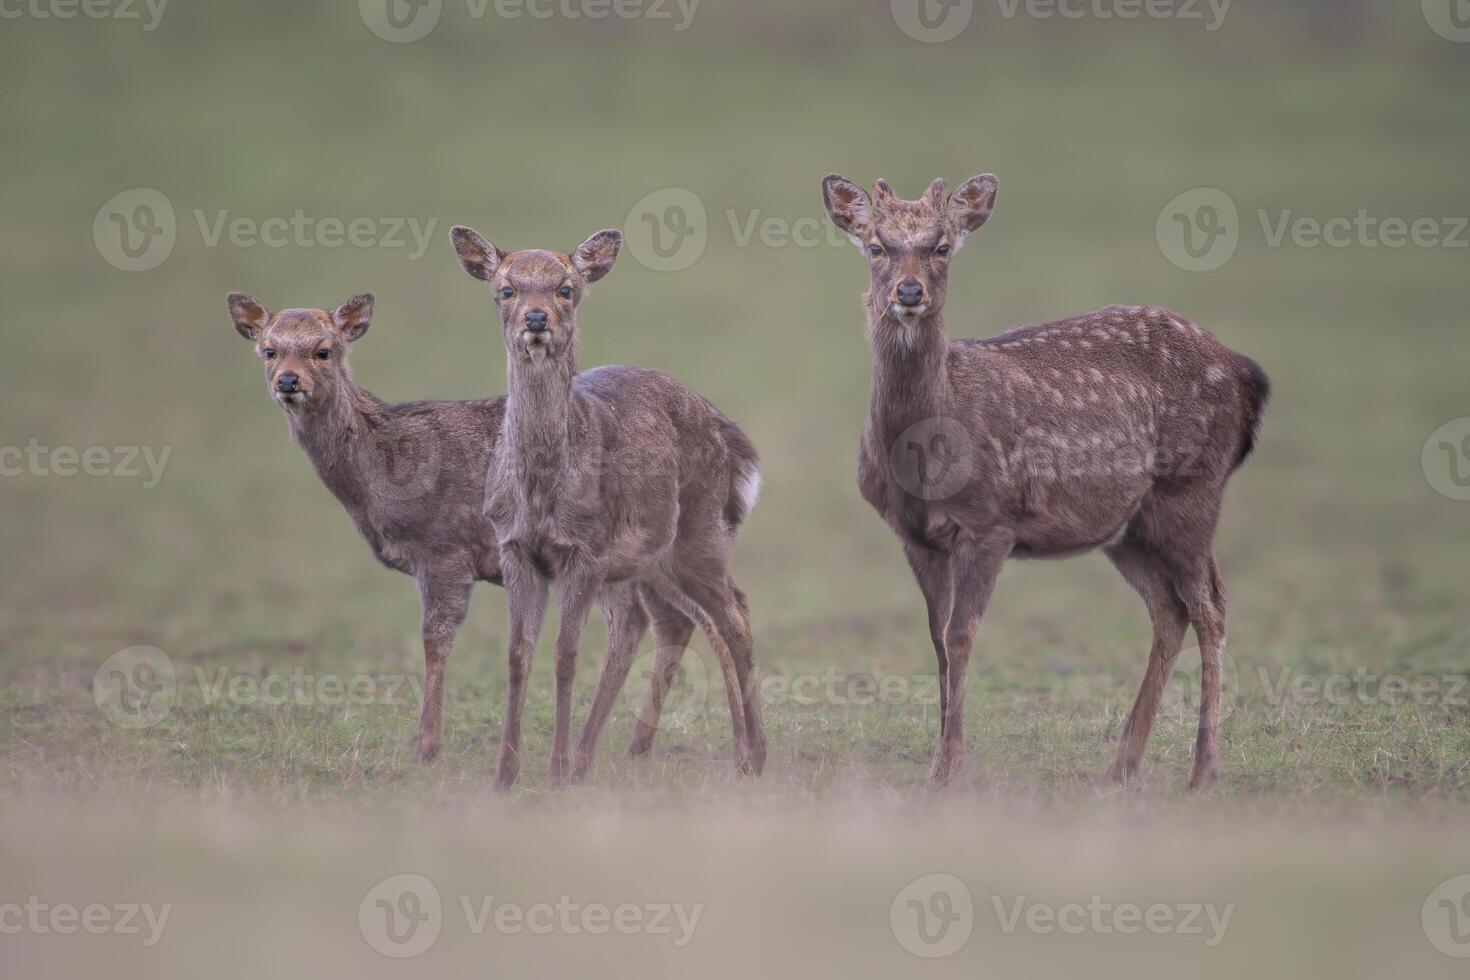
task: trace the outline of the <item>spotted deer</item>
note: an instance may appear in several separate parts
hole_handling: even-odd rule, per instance
[[[990,174],[972,177],[947,197],[945,181],[936,179],[918,201],[902,200],[880,179],[871,196],[850,180],[831,173],[822,182],[826,213],[869,259],[870,284],[863,298],[873,362],[869,414],[859,453],[859,491],[897,533],[924,598],[940,676],[940,737],[932,775],[941,785],[954,779],[963,762],[966,673],[977,629],[1005,559],[1065,557],[1101,548],[1144,601],[1154,628],[1148,666],[1107,776],[1121,783],[1136,773],[1186,627],[1193,625],[1202,652],[1201,709],[1190,787],[1203,789],[1216,773],[1226,595],[1212,546],[1226,482],[1253,449],[1269,394],[1268,380],[1256,362],[1227,348],[1198,326],[1164,308],[1115,306],[1066,320],[1015,328],[986,340],[951,340],[943,316],[950,261],[965,239],[991,217],[998,181]]]
[[[285,412],[292,438],[306,452],[321,480],[342,505],[381,563],[414,577],[421,602],[425,681],[415,759],[431,762],[441,749],[445,665],[466,616],[474,582],[503,583],[499,545],[483,510],[486,470],[497,449],[507,398],[466,401],[422,401],[390,406],[356,384],[347,363],[348,350],[368,331],[374,298],[366,293],[348,300],[335,310],[289,309],[273,313],[244,293],[230,293],[227,303],[235,329],[253,344],[264,365],[268,391]],[[625,590],[610,590],[601,597],[608,622],[611,648],[635,648],[648,623],[641,604]],[[639,730],[645,752],[653,731]]]
[[[632,748],[641,751],[664,690],[696,622],[703,627],[720,662],[730,710],[735,762],[741,774],[759,773],[766,757],[748,605],[729,568],[735,536],[754,505],[761,481],[757,455],[745,433],[700,396],[667,374],[637,367],[609,366],[579,372],[576,311],[590,286],[610,273],[623,239],[617,230],[598,231],[569,254],[536,249],[508,253],[462,225],[451,234],[463,270],[490,287],[507,351],[507,398],[500,445],[490,463],[483,506],[498,540],[509,603],[509,694],[496,785],[510,786],[519,772],[521,721],[531,661],[553,581],[560,611],[555,653],[556,722],[550,766],[554,783],[580,778],[633,657],[633,645],[610,642],[605,667],[573,761],[568,761],[572,690],[579,640],[592,598],[602,591],[641,599],[654,619],[659,649],[651,680],[650,704]]]

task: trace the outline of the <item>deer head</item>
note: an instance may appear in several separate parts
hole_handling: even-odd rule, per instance
[[[992,174],[973,176],[946,198],[946,182],[941,178],[934,180],[919,201],[900,200],[885,180],[878,179],[871,197],[859,186],[841,175],[829,174],[823,181],[824,202],[830,219],[868,256],[870,268],[869,308],[875,320],[890,318],[906,327],[941,311],[945,298],[950,259],[968,235],[987,221],[995,203],[997,180]]]
[[[549,358],[556,361],[575,349],[576,333],[575,312],[589,285],[609,274],[622,244],[621,232],[609,228],[593,234],[570,254],[537,249],[507,253],[470,228],[457,225],[450,233],[462,267],[471,277],[489,283],[501,320],[504,340],[510,356],[537,364]]]
[[[264,364],[268,388],[274,400],[289,412],[298,413],[328,403],[340,388],[351,382],[345,359],[350,346],[367,331],[372,317],[373,299],[371,293],[352,297],[332,312],[316,309],[290,309],[271,314],[261,303],[238,291],[227,296],[232,322],[239,333],[253,343]]]

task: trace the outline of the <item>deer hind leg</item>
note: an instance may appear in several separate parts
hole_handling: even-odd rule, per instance
[[[470,579],[426,577],[418,581],[422,610],[421,632],[425,656],[425,678],[421,718],[417,737],[416,762],[428,763],[438,755],[441,744],[445,668],[455,640],[466,618],[473,584]]]
[[[1185,607],[1175,592],[1159,558],[1137,544],[1125,543],[1107,550],[1107,554],[1122,575],[1143,599],[1153,626],[1153,640],[1145,675],[1131,711],[1124,725],[1116,756],[1106,775],[1113,782],[1124,782],[1138,771],[1174,661],[1179,653],[1189,621]]]
[[[631,757],[642,756],[650,751],[657,732],[666,697],[692,636],[696,622],[649,588],[640,588],[639,594],[652,621],[656,648],[653,668],[650,676],[647,700],[639,714],[628,752]]]
[[[1201,705],[1190,790],[1196,792],[1205,789],[1215,778],[1218,759],[1218,737],[1221,720],[1221,669],[1226,640],[1225,623],[1226,597],[1217,562],[1210,553],[1191,566],[1191,572],[1176,579],[1176,588],[1183,600],[1200,645],[1201,659]]]
[[[925,599],[930,637],[936,654],[938,666],[940,731],[943,736],[948,696],[948,664],[945,646],[945,635],[953,602],[953,591],[949,555],[905,543],[905,553]]]
[[[572,782],[580,782],[590,768],[600,736],[614,704],[624,686],[641,640],[648,627],[648,617],[633,585],[624,583],[607,587],[600,598],[608,625],[608,642],[603,671],[574,755]]]
[[[727,581],[739,614],[736,624],[739,634],[737,643],[732,648],[736,656],[736,665],[744,703],[748,739],[750,744],[752,761],[756,774],[763,770],[767,753],[767,742],[764,730],[758,677],[755,666],[753,629],[747,596],[732,577]]]
[[[724,681],[731,718],[733,747],[736,768],[743,775],[756,775],[760,770],[750,740],[740,662],[753,663],[753,643],[748,621],[734,593],[727,575],[713,582],[699,575],[685,575],[680,578],[675,589],[663,591],[664,598],[677,603],[702,626],[719,662]]]

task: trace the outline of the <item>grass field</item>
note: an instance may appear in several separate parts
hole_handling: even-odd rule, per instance
[[[984,3],[961,38],[925,45],[899,31],[885,4],[708,4],[683,32],[657,19],[475,18],[454,2],[427,39],[397,45],[374,36],[350,5],[170,6],[154,31],[124,20],[8,18],[0,28],[5,177],[0,183],[0,443],[45,462],[0,482],[0,973],[15,977],[639,973],[821,975],[1203,975],[1460,976],[1470,923],[1470,782],[1470,626],[1458,428],[1426,444],[1442,424],[1470,415],[1467,237],[1470,47],[1436,37],[1415,5],[1305,4],[1294,14],[1240,1],[1217,32],[1189,22],[1006,18]],[[754,609],[772,758],[761,780],[733,776],[727,715],[704,640],[696,639],[680,709],[647,760],[624,758],[633,712],[616,713],[587,786],[547,788],[553,681],[545,639],[530,690],[527,763],[514,793],[488,792],[504,704],[505,599],[482,586],[450,664],[444,754],[430,767],[412,764],[422,660],[412,582],[378,566],[287,433],[250,350],[228,324],[224,293],[243,289],[272,306],[327,306],[372,289],[378,315],[351,357],[357,380],[387,400],[503,392],[504,355],[486,294],[458,271],[446,232],[470,223],[505,246],[569,248],[599,227],[627,227],[630,248],[581,309],[582,364],[639,363],[674,372],[745,426],[763,455],[767,488],[741,541],[736,570]],[[1202,797],[1186,797],[1199,666],[1186,650],[1137,786],[1121,793],[1098,784],[1143,671],[1150,634],[1142,605],[1101,556],[1006,567],[970,667],[969,773],[949,794],[925,781],[937,728],[924,609],[896,541],[858,496],[853,476],[870,369],[858,301],[865,263],[825,225],[818,181],[830,169],[916,195],[932,177],[997,173],[997,215],[956,259],[946,318],[956,335],[980,336],[1117,302],[1172,306],[1264,364],[1276,388],[1259,451],[1232,482],[1217,546],[1231,601],[1220,781]],[[501,903],[664,904],[702,910],[683,945],[679,933],[473,928],[486,895]],[[1177,267],[1155,227],[1168,202],[1194,188],[1220,188],[1238,209],[1235,256],[1208,273]],[[425,876],[443,901],[432,949],[396,960],[374,946],[375,885],[399,873]],[[103,661],[130,647],[155,647],[175,681],[154,725],[118,724],[93,694]],[[107,201],[136,187],[159,190],[173,213],[173,251],[145,272],[105,245]],[[170,905],[156,944],[122,930],[11,929],[5,904]],[[1275,229],[1362,212],[1375,221],[1431,219],[1444,243],[1389,245],[1383,226],[1338,248]],[[647,196],[688,203],[695,237],[663,272],[640,225]],[[951,957],[914,932],[916,909],[965,931],[961,896],[973,899],[973,936]],[[1127,929],[1116,909],[1207,906],[1192,928]],[[596,623],[583,642],[579,721],[595,685],[603,634]],[[108,476],[71,475],[60,448],[104,447]],[[372,244],[332,246],[325,221],[367,220]],[[249,236],[300,212],[309,229],[278,248]],[[1079,930],[1046,927],[1046,909],[1104,904]]]

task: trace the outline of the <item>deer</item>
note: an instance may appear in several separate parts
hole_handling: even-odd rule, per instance
[[[1169,309],[1149,306],[1113,306],[1055,322],[1014,327],[986,340],[951,340],[943,314],[951,260],[969,236],[988,221],[995,204],[999,181],[991,174],[974,175],[948,196],[943,178],[933,181],[919,200],[900,199],[881,178],[870,193],[835,172],[821,181],[826,213],[869,260],[869,284],[863,298],[872,364],[868,418],[859,444],[859,492],[897,535],[926,604],[929,634],[939,664],[939,738],[931,776],[940,787],[954,781],[963,766],[966,673],[980,622],[1006,559],[1064,558],[1100,549],[1142,599],[1154,632],[1145,675],[1105,778],[1121,785],[1137,775],[1170,673],[1189,626],[1195,630],[1201,654],[1201,705],[1189,789],[1202,791],[1216,775],[1227,592],[1212,548],[1226,483],[1256,445],[1271,386],[1260,366]]]
[[[498,540],[483,512],[486,471],[496,451],[506,411],[506,396],[480,400],[386,403],[356,384],[348,364],[348,352],[370,327],[374,301],[371,293],[354,296],[335,309],[286,309],[274,313],[246,294],[234,292],[226,299],[234,327],[253,347],[264,365],[268,391],[284,412],[292,440],[306,452],[322,482],[343,507],[382,565],[413,577],[420,598],[425,680],[415,754],[417,763],[431,763],[441,751],[445,667],[466,616],[475,582],[504,583]],[[609,647],[619,658],[637,647],[647,629],[648,613],[630,589],[610,589],[599,596],[608,625]],[[649,751],[657,728],[657,714],[639,715],[638,754]]]
[[[505,788],[516,780],[520,765],[520,727],[531,661],[554,582],[559,618],[555,647],[555,726],[550,764],[553,784],[581,778],[613,698],[628,668],[627,650],[611,648],[574,759],[568,760],[572,688],[580,638],[592,597],[602,590],[633,592],[649,607],[659,641],[645,716],[656,721],[659,699],[697,622],[719,661],[729,706],[735,767],[744,776],[760,774],[766,755],[748,599],[729,571],[734,541],[756,501],[762,480],[757,452],[744,432],[705,399],[664,372],[620,364],[579,371],[577,310],[592,284],[609,275],[623,241],[616,228],[596,232],[569,253],[538,249],[506,252],[469,227],[456,225],[450,233],[460,264],[469,277],[489,285],[506,349],[507,397],[499,447],[489,463],[483,507],[497,538],[508,601],[509,690],[496,785]],[[643,718],[631,751],[643,750],[647,731]]]

